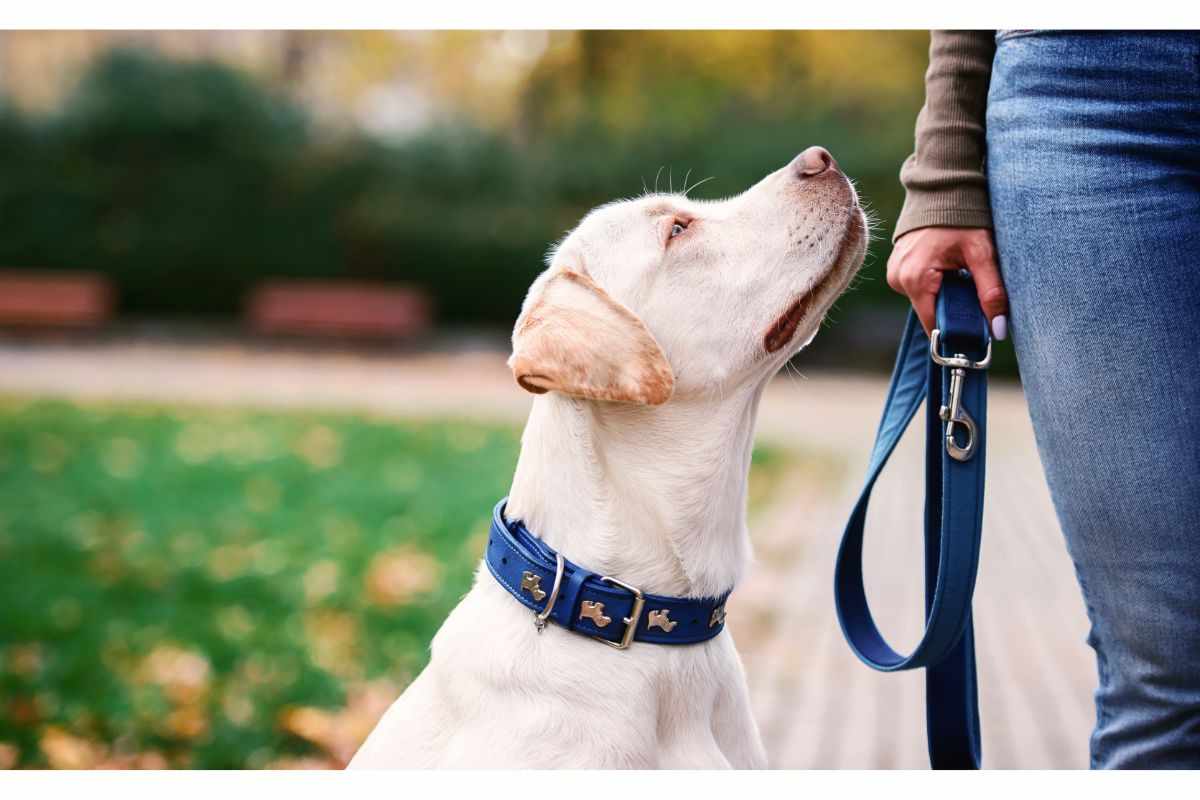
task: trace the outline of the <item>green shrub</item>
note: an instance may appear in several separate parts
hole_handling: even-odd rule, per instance
[[[9,110],[0,114],[0,263],[7,266],[100,270],[115,279],[124,312],[155,315],[235,313],[247,288],[266,276],[360,277],[413,282],[432,292],[444,321],[508,323],[549,245],[597,202],[640,193],[662,167],[659,185],[714,175],[697,196],[737,193],[810,142],[823,142],[832,148],[884,216],[891,217],[898,200],[894,175],[910,139],[908,121],[891,137],[863,136],[863,115],[840,116],[834,110],[805,108],[773,117],[739,100],[699,94],[717,104],[708,115],[690,113],[686,129],[657,114],[644,126],[622,131],[587,110],[555,125],[541,124],[526,138],[479,130],[464,120],[450,121],[407,141],[392,143],[315,131],[301,109],[230,68],[207,62],[174,62],[138,52],[114,51],[96,62],[57,114],[28,120]]]
[[[96,61],[57,114],[29,119],[0,104],[0,267],[98,270],[116,282],[121,313],[150,316],[239,314],[247,290],[269,277],[350,278],[406,282],[430,293],[440,322],[503,327],[512,323],[526,288],[543,265],[546,251],[592,207],[607,200],[712,177],[693,192],[699,198],[737,194],[814,142],[828,146],[857,183],[879,225],[858,289],[841,300],[833,317],[855,325],[831,324],[806,359],[837,358],[862,366],[886,367],[905,304],[882,281],[890,231],[903,198],[896,173],[908,150],[919,89],[869,103],[803,102],[821,91],[778,84],[753,99],[709,78],[681,82],[668,70],[642,85],[634,99],[599,79],[575,86],[557,74],[532,78],[524,100],[526,117],[515,131],[483,130],[466,119],[450,118],[408,140],[388,141],[315,129],[301,108],[230,67],[208,62],[174,62],[141,52],[115,51]],[[886,313],[862,314],[875,306]]]

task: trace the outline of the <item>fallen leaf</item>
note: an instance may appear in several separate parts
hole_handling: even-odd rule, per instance
[[[92,769],[106,757],[107,752],[103,745],[72,734],[56,726],[48,726],[42,733],[39,743],[40,748],[50,766],[55,769]]]
[[[371,603],[384,606],[394,606],[406,604],[418,596],[431,591],[438,586],[441,576],[441,565],[435,558],[411,545],[404,545],[378,554],[372,561],[365,576],[366,594]]]
[[[164,721],[164,729],[171,736],[183,739],[194,739],[204,734],[208,729],[208,719],[203,707],[198,704],[189,704],[180,707],[168,714]]]
[[[311,466],[317,469],[324,469],[337,465],[341,460],[341,440],[339,434],[329,427],[322,425],[317,425],[308,429],[295,443],[293,447],[294,452]]]
[[[338,586],[340,569],[335,561],[325,560],[316,563],[307,569],[304,575],[303,582],[306,600],[311,605],[317,603],[335,592]]]
[[[319,610],[306,614],[304,624],[313,662],[327,671],[344,678],[360,677],[362,668],[358,644],[358,630],[355,618],[347,613],[330,610]]]
[[[208,689],[211,671],[210,665],[204,654],[172,645],[159,645],[148,654],[141,664],[139,675],[143,681],[160,686],[169,699],[179,705],[196,703]]]
[[[9,672],[26,677],[30,677],[41,671],[43,664],[43,653],[41,645],[36,642],[8,646],[5,661]]]
[[[344,765],[339,764],[331,759],[314,757],[288,757],[269,762],[265,765],[265,769],[274,770],[334,770],[341,769]]]
[[[310,707],[296,707],[285,710],[280,717],[280,726],[285,730],[320,747],[332,761],[332,768],[340,768],[346,765],[399,693],[399,686],[388,681],[373,681],[352,686],[347,692],[347,705],[340,709],[332,710]]]
[[[153,751],[114,754],[96,764],[95,769],[114,770],[161,770],[168,769],[170,765],[167,759],[161,752]]]
[[[16,745],[4,742],[0,742],[0,770],[9,770],[14,768],[18,763],[20,756],[20,752]]]

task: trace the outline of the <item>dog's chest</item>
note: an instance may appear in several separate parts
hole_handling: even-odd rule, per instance
[[[635,642],[628,650],[617,650],[591,638],[550,625],[539,634],[534,624],[534,615],[486,581],[474,588],[447,621],[434,646],[444,660],[478,675],[489,690],[528,692],[543,701],[560,701],[584,712],[593,707],[606,714],[618,709],[622,715],[636,714],[640,720],[662,720],[667,727],[678,721],[704,722],[710,718],[721,689],[741,679],[736,653],[724,636],[699,644],[676,647]],[[477,624],[480,619],[490,620],[485,628]]]

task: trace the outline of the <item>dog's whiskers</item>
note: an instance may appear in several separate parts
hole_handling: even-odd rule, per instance
[[[715,176],[710,176],[696,182],[689,187],[685,187],[682,193],[684,196],[688,196],[690,192],[707,182],[715,179]]]

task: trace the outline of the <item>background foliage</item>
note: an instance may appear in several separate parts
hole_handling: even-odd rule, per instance
[[[739,192],[811,143],[829,146],[875,211],[880,228],[862,289],[841,304],[847,317],[873,305],[900,308],[879,277],[901,196],[896,171],[911,147],[913,119],[920,104],[927,35],[919,32],[633,32],[579,32],[568,47],[549,47],[515,89],[507,114],[481,112],[450,61],[444,78],[465,99],[446,103],[427,125],[402,137],[372,137],[358,128],[319,126],[286,88],[214,61],[165,59],[148,51],[113,50],[92,63],[63,104],[44,113],[20,112],[10,104],[0,113],[0,264],[102,271],[116,279],[123,312],[157,316],[237,313],[247,287],[266,276],[342,276],[405,281],[430,290],[444,322],[507,325],[548,247],[588,209],[605,200],[710,177],[694,196],[721,196]]]

